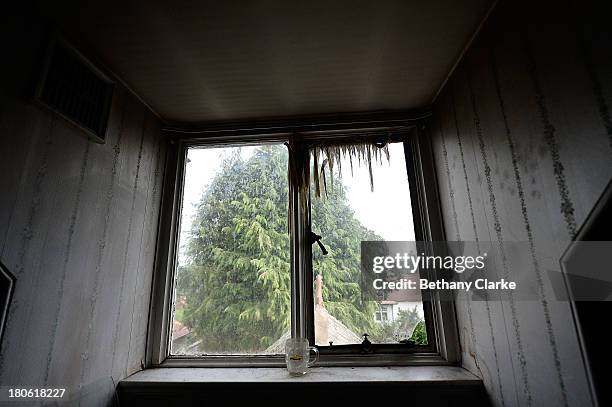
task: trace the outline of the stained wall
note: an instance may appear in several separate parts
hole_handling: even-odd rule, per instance
[[[80,399],[86,405],[98,405],[113,401],[115,382],[140,369],[144,357],[147,323],[162,178],[164,168],[165,144],[157,117],[121,85],[117,85],[112,102],[106,144],[98,144],[88,139],[83,131],[33,104],[31,100],[49,36],[41,19],[31,14],[15,15],[3,25],[2,45],[3,56],[0,92],[0,260],[16,278],[16,287],[0,352],[0,384],[5,385],[66,387],[68,399]]]
[[[610,115],[612,88],[612,55],[609,51],[610,27],[604,19],[606,13],[595,4],[573,2],[502,2],[498,5],[435,101],[431,131],[447,239],[499,243],[522,242],[528,249],[527,283],[538,295],[534,301],[473,301],[459,294],[457,306],[463,366],[482,377],[495,406],[583,406],[592,404],[586,373],[569,304],[558,300],[552,289],[549,271],[560,271],[559,258],[612,177],[612,122]],[[507,254],[495,265],[499,270],[518,271],[517,261]]]

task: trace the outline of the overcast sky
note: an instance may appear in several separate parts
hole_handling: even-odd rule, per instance
[[[383,164],[373,164],[374,184],[374,192],[371,192],[368,168],[363,164],[360,168],[353,159],[353,176],[351,176],[350,165],[348,159],[343,162],[342,181],[346,188],[349,203],[360,222],[386,240],[414,241],[414,234],[410,198],[403,147],[401,143],[390,144],[390,163],[383,159]],[[190,230],[195,206],[200,199],[204,190],[210,183],[221,166],[222,161],[230,155],[233,148],[194,148],[189,150],[185,179],[181,233],[181,245],[184,244],[185,233]],[[256,147],[241,147],[241,155],[245,159],[252,155]]]

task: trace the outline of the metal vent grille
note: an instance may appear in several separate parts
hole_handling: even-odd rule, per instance
[[[110,102],[112,95],[113,83],[105,77],[78,53],[58,40],[53,47],[47,66],[46,73],[38,92],[38,99],[65,118],[82,128],[102,142],[104,142]]]

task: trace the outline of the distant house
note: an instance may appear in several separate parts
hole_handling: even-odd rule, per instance
[[[201,342],[197,335],[175,317],[173,320],[172,335],[172,352],[179,355],[188,354],[194,354],[201,353],[198,348]],[[175,312],[178,313],[184,309],[186,302],[185,297],[180,296],[176,299],[175,308]]]
[[[194,340],[193,336],[190,330],[180,322],[175,319],[173,322],[172,339],[172,351],[176,354],[188,354],[190,350],[194,348],[194,345],[198,345],[200,341]]]
[[[382,298],[379,302],[378,309],[374,312],[374,320],[380,323],[391,322],[397,319],[401,310],[412,310],[416,308],[420,318],[424,319],[421,294],[419,289],[414,290],[407,289],[403,290],[397,290],[385,292],[382,294]],[[407,278],[409,279],[418,280],[419,276],[418,274],[410,274]]]

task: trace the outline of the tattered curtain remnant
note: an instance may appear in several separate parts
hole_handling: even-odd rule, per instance
[[[358,166],[367,165],[369,173],[371,191],[374,191],[373,163],[383,164],[383,160],[390,161],[390,155],[387,142],[379,140],[375,141],[361,137],[355,138],[348,138],[342,141],[332,141],[308,142],[298,137],[293,137],[286,145],[289,153],[288,168],[288,178],[291,184],[298,188],[299,204],[301,208],[305,213],[308,206],[309,188],[311,178],[311,166],[310,162],[312,157],[312,166],[313,182],[315,190],[314,198],[321,198],[321,190],[327,195],[327,179],[330,179],[330,186],[333,190],[333,177],[334,166],[338,169],[338,177],[342,178],[342,160],[348,157],[352,176],[355,159]],[[288,211],[290,216],[293,211],[293,200],[290,195]]]
[[[311,145],[310,152],[313,162],[313,180],[315,191],[315,197],[321,197],[321,191],[327,192],[327,177],[330,181],[330,186],[333,190],[333,175],[334,165],[338,170],[338,176],[342,179],[342,160],[348,158],[350,163],[351,175],[353,175],[353,160],[356,159],[358,166],[367,165],[369,173],[371,190],[374,191],[374,180],[372,166],[377,163],[382,164],[385,158],[389,163],[390,157],[387,143],[359,141],[360,142],[348,141],[345,143],[336,143],[332,144],[326,143]]]

